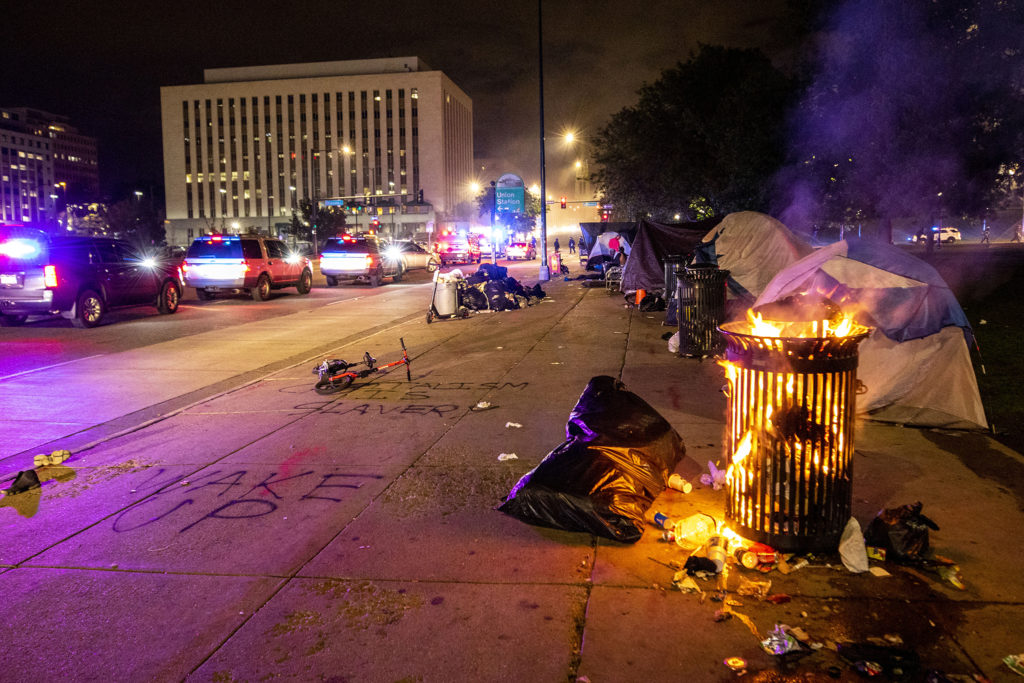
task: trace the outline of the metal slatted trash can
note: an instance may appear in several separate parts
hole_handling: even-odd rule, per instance
[[[698,357],[716,354],[724,348],[724,340],[717,327],[724,322],[726,309],[726,282],[730,271],[720,269],[714,264],[694,264],[676,269],[678,284],[678,302],[679,356]]]
[[[678,254],[670,254],[665,257],[663,265],[665,285],[664,298],[667,302],[676,297],[678,285],[676,271],[684,265],[686,260],[686,255]]]

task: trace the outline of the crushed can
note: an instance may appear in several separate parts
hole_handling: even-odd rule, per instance
[[[778,554],[776,550],[762,543],[755,543],[750,546],[738,549],[734,555],[737,561],[744,567],[748,569],[757,569],[760,565],[771,564],[775,564],[778,560]]]

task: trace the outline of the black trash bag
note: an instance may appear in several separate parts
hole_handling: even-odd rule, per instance
[[[468,310],[486,310],[488,307],[487,297],[483,291],[482,285],[478,286],[472,286],[466,287],[462,294],[462,303]]]
[[[918,502],[897,508],[882,510],[870,523],[864,534],[865,545],[884,548],[887,552],[886,558],[904,564],[917,564],[926,561],[929,549],[929,529],[940,530],[936,523],[921,513],[923,503]]]
[[[484,292],[486,296],[491,310],[497,311],[516,310],[519,306],[513,295],[510,294],[503,281],[488,281],[484,286]]]
[[[485,279],[492,280],[502,280],[507,278],[507,267],[489,263],[481,263],[478,269],[477,275],[483,275]]]
[[[643,312],[651,312],[664,311],[666,307],[664,298],[658,293],[651,293],[644,296],[640,302],[639,306],[639,310]]]
[[[645,527],[645,514],[657,496],[665,489],[667,479],[685,453],[683,440],[673,427],[645,401],[610,376],[598,376],[591,379],[570,415],[566,427],[566,440],[547,455],[540,464],[521,478],[498,509],[527,523],[573,531],[584,531],[627,543],[639,541]]]

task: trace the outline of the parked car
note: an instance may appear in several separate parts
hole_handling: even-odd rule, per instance
[[[290,251],[282,240],[256,235],[216,235],[197,237],[188,249],[181,267],[185,284],[196,288],[199,299],[208,300],[222,293],[248,293],[256,302],[269,298],[271,290],[294,286],[300,295],[308,294],[312,286],[312,270],[309,259]]]
[[[537,257],[535,248],[529,244],[524,242],[518,242],[509,244],[506,250],[506,257],[510,260],[515,260],[519,259],[526,260],[533,260]]]
[[[22,227],[0,228],[0,325],[13,326],[24,324],[30,315],[60,315],[70,320],[75,327],[90,328],[99,325],[108,309],[151,303],[160,313],[171,314],[178,310],[183,285],[177,266],[170,262],[144,257],[127,242],[110,238],[67,236],[49,237],[41,231]]]
[[[941,242],[952,243],[963,240],[959,229],[951,226],[945,227],[932,227],[931,230],[935,235],[935,240]],[[926,230],[922,230],[914,238],[916,242],[922,244],[928,242],[928,234]]]
[[[389,244],[386,251],[387,255],[391,258],[401,260],[405,271],[420,269],[425,269],[429,272],[434,272],[439,267],[440,263],[436,255],[414,242],[401,240]]]
[[[445,235],[436,244],[436,251],[442,266],[455,263],[480,263],[482,258],[479,244],[475,238],[468,236]]]
[[[379,286],[384,278],[390,277],[393,282],[399,282],[403,276],[404,270],[401,258],[395,258],[386,254],[386,245],[373,236],[355,236],[346,235],[339,237],[332,237],[327,240],[320,255],[320,269],[329,287],[335,286],[341,282],[365,281],[373,287]]]

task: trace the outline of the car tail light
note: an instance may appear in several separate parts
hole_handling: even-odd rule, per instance
[[[374,266],[374,257],[370,255],[366,255],[366,266],[369,268]]]
[[[56,288],[58,285],[56,266],[52,265],[46,265],[44,268],[44,286],[48,288]]]
[[[187,261],[183,261],[179,267],[179,269],[183,274],[188,272],[190,267],[190,265]]]

